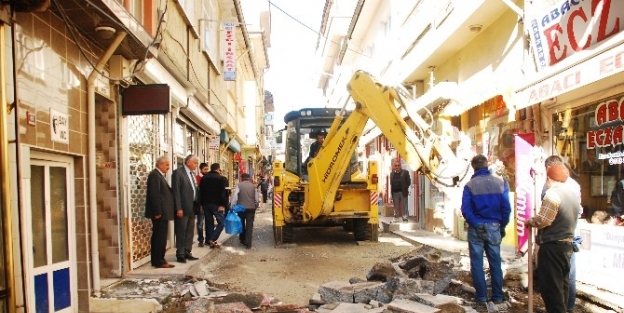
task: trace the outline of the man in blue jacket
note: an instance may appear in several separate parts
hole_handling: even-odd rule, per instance
[[[475,297],[478,306],[484,306],[488,300],[486,283],[483,265],[483,255],[485,251],[489,264],[492,286],[492,292],[491,299],[495,304],[502,303],[504,299],[502,288],[503,282],[501,263],[500,245],[505,233],[505,228],[509,222],[511,210],[509,199],[509,188],[506,182],[490,173],[488,169],[488,159],[483,155],[477,155],[470,161],[475,173],[464,187],[461,209],[463,216],[468,224],[468,232],[469,252],[473,284],[476,290]]]

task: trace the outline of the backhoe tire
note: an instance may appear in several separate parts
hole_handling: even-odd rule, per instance
[[[354,230],[354,219],[347,219],[344,221],[343,228],[344,230],[350,232]]]
[[[294,231],[292,226],[290,225],[284,225],[282,228],[282,235],[283,243],[292,243],[293,241],[294,234],[293,233]]]
[[[368,219],[354,219],[354,236],[356,241],[361,241],[372,240],[372,236],[371,229],[370,225],[368,223]]]
[[[292,243],[293,241],[293,227],[289,225],[286,225],[282,226],[273,226],[274,234],[275,245],[280,245],[286,243]]]

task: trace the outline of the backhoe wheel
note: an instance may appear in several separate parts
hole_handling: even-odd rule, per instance
[[[344,230],[349,232],[354,230],[354,219],[347,219],[344,221],[343,228]]]
[[[294,231],[292,226],[290,225],[284,225],[282,228],[282,235],[283,243],[292,243],[293,241],[294,234],[293,233]]]
[[[293,227],[289,225],[286,225],[282,226],[275,226],[273,227],[274,231],[274,235],[275,245],[280,245],[286,243],[292,243],[293,241]]]
[[[283,244],[283,227],[281,226],[273,226],[274,234],[275,245],[279,245]]]
[[[368,219],[354,219],[354,234],[355,240],[359,241],[372,240],[372,234],[370,225],[368,223]]]

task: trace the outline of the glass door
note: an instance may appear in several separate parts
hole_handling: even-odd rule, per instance
[[[72,259],[70,248],[74,246],[71,236],[70,216],[73,211],[73,204],[69,199],[71,184],[70,169],[69,164],[64,163],[40,161],[31,161],[31,198],[30,225],[29,234],[32,252],[29,262],[31,266],[29,270],[30,287],[32,296],[30,302],[36,313],[63,312],[73,312],[73,307],[78,307],[75,298],[75,275],[71,269]]]

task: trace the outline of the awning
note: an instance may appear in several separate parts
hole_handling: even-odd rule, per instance
[[[241,152],[241,146],[239,142],[235,139],[230,139],[230,137],[226,130],[221,130],[220,137],[220,141],[223,143],[227,144],[227,148],[237,153]],[[221,151],[224,152],[224,151],[225,150]]]

